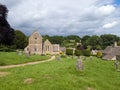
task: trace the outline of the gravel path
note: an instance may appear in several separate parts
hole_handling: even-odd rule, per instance
[[[39,64],[40,63],[47,62],[51,61],[55,59],[55,56],[52,56],[50,59],[42,61],[30,62],[22,64],[13,65],[1,66],[0,65],[0,69],[11,68],[24,66],[29,65]]]

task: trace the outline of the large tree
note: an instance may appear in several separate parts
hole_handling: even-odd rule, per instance
[[[23,49],[27,46],[28,42],[28,39],[24,33],[18,30],[15,31],[15,36],[13,41],[13,45],[14,45],[16,49]]]
[[[14,31],[10,26],[6,19],[7,18],[8,10],[5,5],[0,4],[0,44],[11,45],[14,38]]]
[[[103,49],[107,46],[110,46],[114,44],[114,42],[118,42],[120,40],[118,36],[111,34],[103,34],[105,35],[101,35],[100,38],[100,45],[101,45]]]

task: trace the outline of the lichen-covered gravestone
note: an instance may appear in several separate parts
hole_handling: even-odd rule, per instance
[[[84,67],[84,65],[82,61],[82,59],[78,59],[76,63],[76,70],[82,71]]]
[[[114,64],[115,64],[115,67],[118,72],[119,70],[119,61],[117,59]]]
[[[61,61],[61,57],[59,56],[57,56],[56,59],[57,61]]]
[[[25,53],[26,58],[29,58],[30,56],[30,54],[29,53]]]
[[[90,56],[90,60],[92,60],[92,56]]]

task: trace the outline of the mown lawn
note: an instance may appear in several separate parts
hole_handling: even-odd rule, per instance
[[[19,64],[23,63],[36,61],[45,60],[49,58],[50,58],[50,56],[46,56],[36,55],[31,55],[29,58],[24,55],[25,54],[19,55],[15,52],[0,52],[0,66],[12,64]]]
[[[17,68],[7,69],[0,69],[0,72],[10,72],[10,74],[3,76],[0,77],[0,90],[120,90],[120,72],[118,72],[115,70],[114,63],[113,61],[104,61],[98,58],[94,57],[92,61],[87,58],[88,59],[84,61],[84,71],[80,72],[81,71],[76,71],[75,65],[76,63],[76,59],[69,58],[65,58],[60,62],[56,60],[36,65],[31,65]],[[32,80],[26,83],[25,84],[25,80],[29,79],[30,77]]]

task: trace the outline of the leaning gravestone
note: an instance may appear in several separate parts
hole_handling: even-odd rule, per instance
[[[22,55],[22,51],[20,51],[19,50],[18,55]]]
[[[82,71],[84,67],[84,65],[82,61],[82,59],[78,59],[76,63],[76,70]]]
[[[90,56],[90,60],[92,60],[92,56]]]
[[[29,53],[25,53],[26,58],[29,58],[30,56],[30,54]]]
[[[59,56],[57,56],[56,59],[57,61],[61,61],[61,57]]]
[[[115,64],[115,67],[118,72],[119,70],[119,61],[117,59],[114,64]]]
[[[86,56],[84,56],[84,60],[86,60]]]

